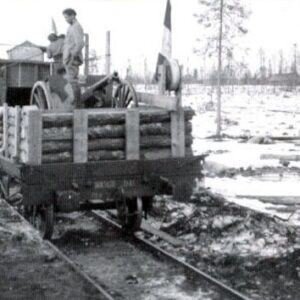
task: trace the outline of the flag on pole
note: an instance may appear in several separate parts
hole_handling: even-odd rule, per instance
[[[55,22],[53,18],[51,18],[51,32],[57,35],[58,33],[57,28]]]
[[[157,62],[155,75],[155,79],[158,80],[158,74],[159,66],[163,64],[166,59],[171,59],[172,55],[172,45],[171,24],[171,5],[170,0],[167,0],[167,2],[164,20],[164,27],[163,34],[162,47],[160,53],[159,51]]]

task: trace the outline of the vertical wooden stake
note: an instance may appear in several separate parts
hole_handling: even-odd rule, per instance
[[[22,67],[20,62],[18,65],[18,87],[22,87]]]
[[[184,115],[184,111],[182,107],[179,107],[177,111],[171,112],[171,136],[172,146],[171,144],[172,150],[172,156],[175,157],[184,157],[185,155],[185,126]]]
[[[20,147],[20,135],[21,129],[20,125],[21,119],[21,110],[19,106],[16,106],[15,109],[15,133],[14,138],[15,136],[15,143],[14,141],[15,147],[14,151],[15,149],[14,155],[13,155],[16,161],[19,161],[19,156],[20,150],[19,145]]]
[[[180,82],[180,86],[176,92],[176,96],[178,100],[178,109],[175,111],[170,113],[171,117],[171,130],[172,156],[175,157],[184,157],[185,155],[185,126],[184,111],[182,107],[182,87]]]
[[[73,161],[77,163],[84,163],[88,161],[88,114],[86,110],[74,110],[73,121]]]
[[[166,66],[167,65],[163,64],[158,67],[159,76],[159,80],[158,84],[159,92],[160,95],[164,95],[166,90]]]
[[[140,129],[139,131],[140,119],[139,110],[133,108],[131,109],[126,110],[126,124],[125,128],[126,146],[126,159],[131,160],[139,159],[140,157]]]
[[[37,109],[33,109],[28,111],[28,127],[27,138],[28,152],[27,163],[30,164],[41,164],[42,160],[42,114],[41,110]]]

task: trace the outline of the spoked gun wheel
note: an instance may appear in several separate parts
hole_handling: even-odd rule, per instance
[[[126,108],[130,106],[138,107],[138,101],[136,93],[134,88],[130,82],[126,81],[121,81],[116,88],[116,89],[113,95],[113,107],[120,108]]]
[[[40,81],[39,81],[35,83],[32,89],[31,94],[30,105],[35,105],[39,108],[44,110],[46,109],[50,109],[50,93],[47,85],[46,82]]]

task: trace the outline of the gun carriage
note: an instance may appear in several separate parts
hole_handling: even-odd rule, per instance
[[[194,113],[191,109],[181,107],[181,88],[180,68],[174,61],[160,68],[160,88],[173,91],[176,95],[153,94],[137,92],[130,83],[121,79],[117,73],[105,76],[89,76],[81,87],[82,91],[81,100],[82,108],[73,108],[74,93],[62,74],[50,76],[50,64],[44,63],[2,61],[0,83],[2,107],[2,145],[0,159],[1,180],[0,185],[2,196],[10,202],[19,201],[25,215],[41,232],[43,238],[51,238],[53,231],[55,213],[97,209],[117,209],[119,220],[126,230],[134,231],[139,229],[142,219],[150,209],[153,197],[158,194],[169,194],[182,201],[191,195],[195,179],[204,177],[202,173],[204,156],[193,156],[192,152],[191,119]]]

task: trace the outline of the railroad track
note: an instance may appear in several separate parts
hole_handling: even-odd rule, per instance
[[[62,221],[60,236],[53,239],[54,246],[73,267],[77,271],[81,272],[83,277],[96,287],[98,291],[108,299],[204,299],[234,299],[245,300],[249,298],[212,277],[170,254],[139,235],[125,235],[120,225],[113,220],[106,212],[93,211],[86,214],[83,214],[71,221]]]

